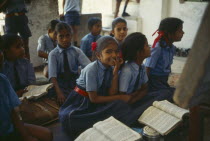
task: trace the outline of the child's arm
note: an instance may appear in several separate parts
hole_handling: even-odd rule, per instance
[[[140,89],[131,94],[132,96],[130,103],[134,103],[142,98],[146,95],[148,91],[148,87],[147,84],[143,84]]]
[[[109,90],[109,95],[114,95],[118,93],[118,73],[120,66],[123,62],[124,61],[120,58],[116,58],[118,59],[114,60],[115,64],[113,71],[113,76],[110,89]]]
[[[59,104],[63,104],[64,103],[66,98],[65,97],[59,86],[56,78],[54,77],[53,77],[49,80],[53,83],[57,96],[57,100]]]
[[[38,51],[38,56],[42,58],[48,59],[48,54],[43,51]]]
[[[148,77],[149,75],[151,67],[150,69],[150,67],[146,67],[146,72]]]
[[[98,97],[97,92],[93,91],[92,92],[88,92],[89,97],[91,102],[94,103],[102,103],[111,102],[117,100],[121,100],[125,102],[129,103],[131,99],[131,96],[129,95],[119,95],[105,96],[99,96]]]
[[[20,119],[16,111],[13,109],[11,113],[12,121],[16,129],[17,129],[21,136],[23,140],[24,141],[38,141],[37,139],[33,137],[29,134],[28,130],[26,130],[23,123]]]
[[[132,93],[128,94],[127,94],[124,92],[120,92],[121,95],[126,95],[124,94],[129,95],[131,95],[131,99],[130,99],[129,103],[132,103],[130,104],[134,103],[139,100],[146,95],[148,91],[148,87],[147,84],[143,84],[140,89]]]
[[[63,17],[64,16],[64,12],[65,0],[61,0],[62,4],[61,11],[62,9],[61,15],[60,13],[60,17]]]
[[[83,68],[90,63],[92,62],[88,59],[88,58],[83,52],[82,50],[77,48],[78,58],[79,63],[81,66]]]

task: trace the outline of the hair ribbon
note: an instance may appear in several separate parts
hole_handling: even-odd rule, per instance
[[[96,50],[97,46],[97,42],[92,42],[91,45],[91,50],[94,51]]]
[[[156,39],[155,39],[153,44],[152,47],[153,48],[154,48],[157,42],[163,37],[167,43],[168,41],[168,39],[166,37],[164,32],[163,31],[159,31],[157,30],[151,35],[154,36],[157,32],[158,34],[158,35]]]

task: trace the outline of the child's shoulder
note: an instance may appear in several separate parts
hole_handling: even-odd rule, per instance
[[[122,67],[121,71],[127,73],[132,73],[131,64],[132,63],[126,62]]]
[[[83,40],[81,41],[88,40],[91,35],[91,33],[86,34],[81,40]]]
[[[95,61],[90,63],[83,69],[88,72],[91,71],[97,72],[97,70],[98,66],[97,61]]]
[[[49,38],[48,34],[43,34],[45,35],[41,35],[39,38],[39,40],[42,40],[49,39]]]
[[[26,58],[21,58],[17,60],[19,64],[30,64],[31,62]]]

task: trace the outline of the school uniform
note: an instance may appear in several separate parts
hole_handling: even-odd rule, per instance
[[[82,38],[80,46],[81,49],[87,57],[90,57],[88,58],[92,57],[92,52],[91,48],[92,42],[95,42],[102,36],[100,35],[95,36],[90,33],[86,35]]]
[[[36,80],[35,77],[34,69],[32,65],[28,59],[22,58],[23,59],[18,59],[14,62],[11,62],[7,60],[4,61],[2,71],[3,74],[6,75],[15,91],[22,89],[23,89],[29,85],[34,84]]]
[[[119,91],[128,94],[130,94],[140,89],[142,85],[144,85],[148,83],[148,79],[146,71],[146,68],[144,64],[140,65],[140,66],[135,63],[136,62],[130,61],[124,64],[121,70],[119,78]],[[170,100],[170,102],[172,98],[172,94],[169,92],[171,91],[164,90],[160,90],[153,92],[149,92],[143,97],[138,101],[131,106],[137,107],[135,106],[141,106],[143,111],[147,108],[152,105],[152,103],[156,100],[160,101],[161,100]]]
[[[149,87],[150,91],[152,91],[160,89],[166,89],[171,87],[167,83],[169,75],[171,72],[171,66],[173,62],[173,57],[175,53],[175,45],[167,46],[165,42],[162,44],[166,46],[161,48],[160,43],[159,41],[155,46],[155,47],[151,49],[151,55],[150,57],[146,59],[145,66],[150,68],[149,77]]]
[[[119,79],[119,90],[120,92],[124,92],[128,94],[129,94],[141,88],[142,85],[147,83],[148,79],[146,72],[145,66],[143,65],[138,65],[134,62],[126,62],[122,68],[121,71]]]
[[[65,18],[64,16],[66,22],[70,25],[80,25],[80,14],[79,16],[80,8],[80,0],[65,0],[64,10],[65,16],[64,14]]]
[[[113,67],[106,68],[100,61],[94,61],[85,67],[82,71],[80,77],[76,80],[77,86],[71,93],[68,97],[66,101],[60,109],[59,114],[59,118],[62,124],[63,129],[69,133],[80,133],[85,130],[93,126],[93,124],[97,122],[105,119],[111,116],[113,116],[117,119],[129,126],[130,125],[136,122],[138,118],[142,112],[142,109],[140,108],[133,109],[130,105],[121,100],[117,100],[112,102],[100,103],[92,103],[89,98],[87,92],[95,91],[98,95],[103,96],[108,96],[108,90],[111,86],[111,83],[113,75]],[[76,135],[71,135],[74,136]]]
[[[56,78],[58,82],[59,86],[63,92],[63,93],[67,95],[75,86],[76,80],[78,77],[79,76],[78,71],[79,66],[81,66],[83,69],[88,63],[89,65],[90,61],[80,49],[76,47],[72,46],[71,46],[66,49],[60,48],[58,44],[57,47],[50,52],[49,57],[48,68],[49,66],[48,72],[49,70],[49,79],[54,78]]]
[[[48,34],[44,34],[46,35],[41,35],[43,36],[39,37],[38,41],[37,52],[41,51],[46,53],[48,54],[57,46],[57,42],[52,40],[49,36]],[[48,59],[43,58],[43,62],[44,64],[48,64]]]
[[[6,11],[3,12],[6,14],[5,19],[5,27],[6,33],[12,33],[16,34],[19,33],[20,35],[23,39],[27,39],[31,36],[31,32],[28,25],[28,17],[26,16],[27,10],[24,0],[10,0],[7,6]]]
[[[13,109],[20,105],[20,102],[17,95],[16,94],[5,75],[1,74],[0,75],[0,110],[1,115],[0,118],[0,140],[9,140],[12,135],[14,136],[17,133],[13,133],[15,132],[11,117],[11,113]]]

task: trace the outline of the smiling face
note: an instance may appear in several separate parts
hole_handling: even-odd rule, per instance
[[[117,42],[122,42],[125,38],[127,35],[127,29],[128,31],[126,23],[122,22],[119,23],[118,22],[112,31],[112,33],[116,39],[117,40],[119,41]]]
[[[69,30],[63,29],[61,31],[57,32],[57,41],[60,47],[66,49],[64,48],[68,48],[71,44],[71,39],[72,37],[71,32],[67,31]]]
[[[115,65],[114,60],[116,60],[119,55],[118,45],[117,44],[113,42],[114,43],[111,43],[102,50],[102,52],[97,55],[98,60],[100,60],[103,65],[107,67],[109,66],[113,66]]]
[[[95,23],[91,29],[91,31],[92,35],[96,36],[100,34],[101,32],[102,27],[102,23],[100,21],[96,23],[96,25]]]

